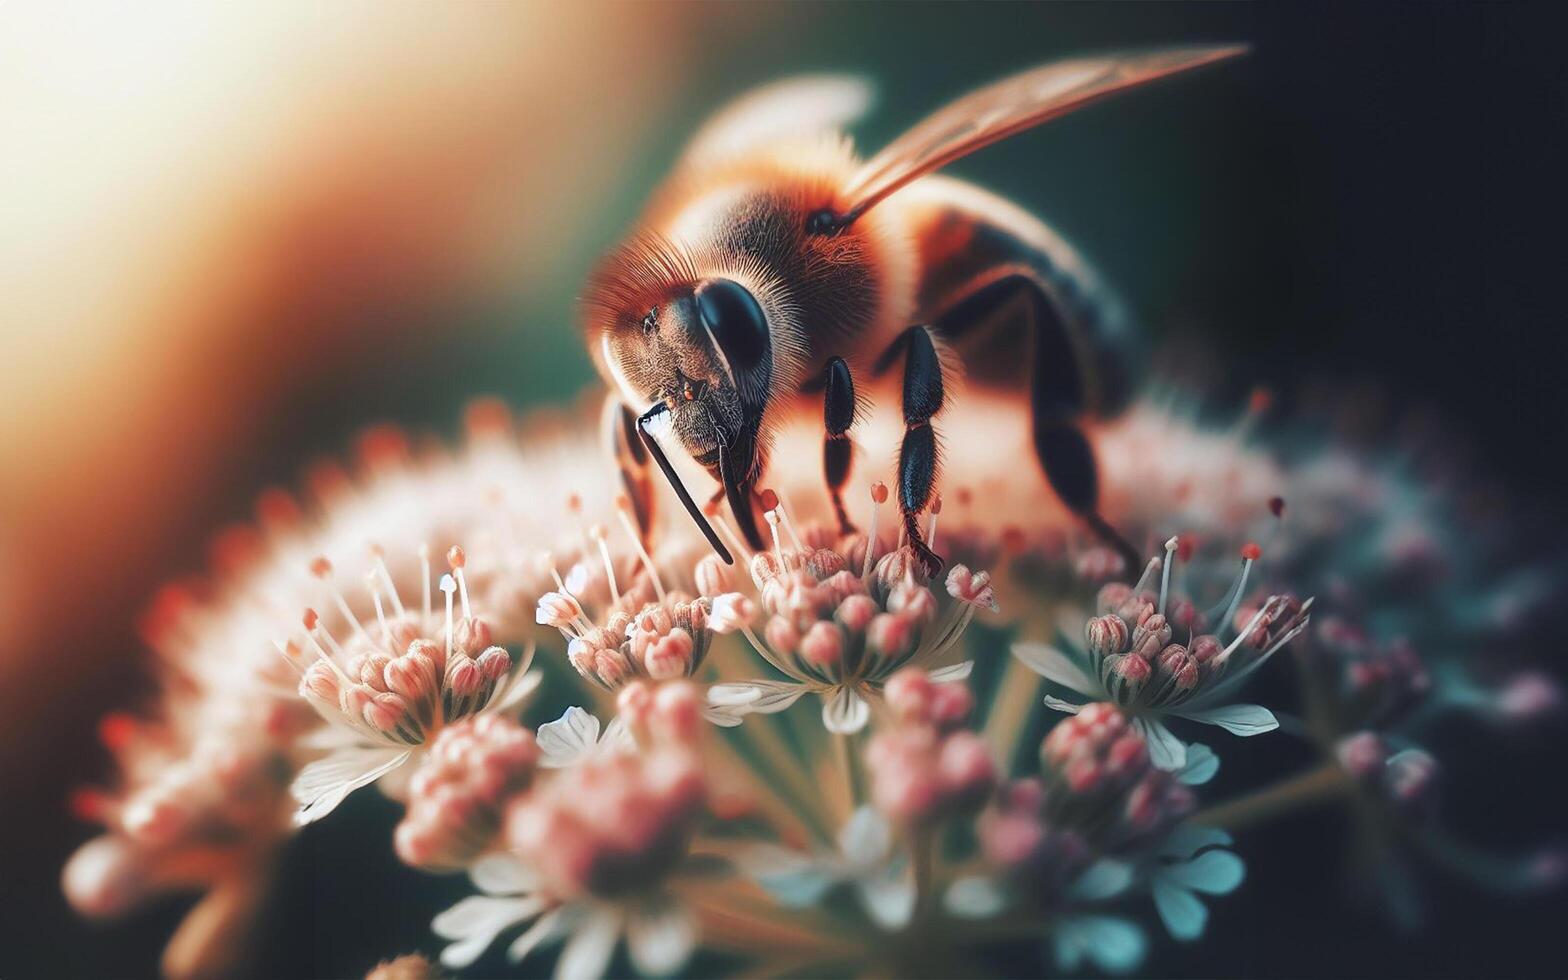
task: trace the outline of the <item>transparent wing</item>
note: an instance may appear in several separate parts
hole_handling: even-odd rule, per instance
[[[1078,58],[1049,64],[1018,74],[971,93],[926,118],[864,164],[847,189],[848,216],[857,216],[902,186],[976,150],[1066,114],[1098,100],[1174,74],[1238,56],[1246,51],[1245,45],[1186,47]]]
[[[841,130],[854,122],[868,110],[874,98],[870,84],[858,77],[843,75],[815,75],[792,78],[753,89],[729,103],[709,119],[690,142],[682,158],[685,164],[699,164],[738,155],[758,146],[779,140]]]

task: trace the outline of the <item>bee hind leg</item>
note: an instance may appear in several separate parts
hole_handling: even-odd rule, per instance
[[[1089,332],[1084,318],[1094,314],[1091,306],[1072,314],[1072,305],[1055,300],[1034,274],[1007,270],[977,285],[935,320],[942,336],[961,348],[978,335],[999,333],[1003,340],[1024,330],[1032,332],[1033,362],[1029,369],[1030,407],[1035,453],[1054,494],[1099,538],[1121,556],[1129,573],[1135,574],[1142,563],[1138,553],[1099,512],[1100,487],[1096,455],[1080,424],[1090,410],[1092,401],[1086,371],[1086,358],[1080,348]],[[1108,398],[1102,390],[1098,399],[1103,404]]]
[[[842,358],[834,357],[828,361],[824,374],[824,425],[825,431],[823,455],[824,475],[841,534],[847,535],[856,531],[843,502],[843,488],[847,481],[851,470],[853,447],[848,434],[856,416],[856,400],[853,379],[848,366]]]
[[[910,545],[927,573],[934,577],[943,568],[944,560],[928,546],[919,528],[919,516],[930,502],[940,463],[940,449],[932,421],[942,407],[944,399],[943,367],[930,332],[925,326],[915,326],[906,331],[902,402],[905,430],[899,456],[898,500],[905,531]]]

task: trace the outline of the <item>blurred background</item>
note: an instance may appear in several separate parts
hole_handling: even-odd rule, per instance
[[[179,903],[118,925],[83,925],[68,912],[57,888],[60,862],[91,831],[66,817],[69,789],[104,772],[94,720],[149,688],[135,622],[159,582],[201,570],[212,532],[247,515],[259,488],[292,482],[311,458],[342,452],[356,431],[377,420],[453,432],[465,401],[492,392],[519,407],[568,399],[593,380],[574,331],[574,294],[598,251],[615,240],[706,113],[746,86],[807,70],[860,71],[878,83],[879,107],[856,138],[872,151],[926,111],[984,81],[1057,56],[1132,45],[1241,40],[1255,45],[1250,59],[1110,103],[986,151],[953,169],[1034,209],[1092,257],[1149,324],[1154,344],[1200,338],[1216,399],[1325,374],[1366,385],[1390,406],[1433,406],[1482,471],[1508,486],[1542,542],[1556,541],[1563,317],[1549,288],[1561,250],[1545,195],[1562,171],[1541,136],[1564,119],[1564,71],[1534,10],[1506,5],[1347,6],[918,4],[11,5],[0,10],[0,606],[0,975],[150,975]],[[1273,832],[1281,846],[1249,852],[1257,893],[1286,903],[1218,902],[1209,942],[1157,955],[1156,965],[1206,975],[1541,973],[1545,930],[1562,909],[1453,894],[1418,941],[1341,906],[1336,882],[1314,870],[1334,831],[1308,820]],[[430,910],[385,900],[402,880],[347,818],[319,828],[291,857],[255,963],[257,976],[356,973],[423,931]],[[1560,831],[1555,785],[1534,812],[1496,814],[1478,789],[1471,818],[1503,838]],[[366,876],[334,883],[311,877],[313,854],[363,855]],[[1532,775],[1560,761],[1500,759],[1499,780]],[[355,799],[364,819],[392,823],[378,800]]]

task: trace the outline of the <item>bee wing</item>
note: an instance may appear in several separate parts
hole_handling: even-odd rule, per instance
[[[1116,53],[1056,62],[1017,74],[967,95],[927,117],[862,166],[847,188],[848,215],[855,217],[906,184],[972,152],[1117,93],[1177,73],[1234,57],[1247,51],[1244,45],[1211,45]]]
[[[815,75],[792,78],[760,87],[743,94],[715,113],[690,142],[682,158],[685,164],[700,164],[741,154],[760,145],[795,137],[810,136],[843,129],[863,115],[873,103],[873,88],[862,78],[845,75]]]

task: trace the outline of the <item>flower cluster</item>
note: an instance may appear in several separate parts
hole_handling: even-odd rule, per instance
[[[489,845],[500,828],[502,803],[528,787],[537,769],[540,753],[534,734],[505,716],[494,714],[452,722],[439,733],[409,784],[409,807],[395,834],[394,843],[398,856],[411,865],[433,869],[463,868]]]
[[[469,898],[438,916],[432,928],[453,943],[441,955],[449,967],[465,967],[479,957],[501,931],[519,925],[530,925],[507,950],[514,963],[545,942],[566,939],[557,973],[569,976],[598,976],[606,970],[618,939],[624,934],[634,962],[643,973],[665,974],[681,966],[690,954],[697,938],[689,912],[666,888],[688,857],[688,846],[706,809],[707,784],[698,751],[701,696],[689,683],[666,684],[643,705],[637,726],[649,740],[640,752],[634,743],[621,743],[552,771],[507,803],[497,850],[473,864],[471,876],[483,895]]]
[[[1234,694],[1247,677],[1306,628],[1313,599],[1302,603],[1288,595],[1270,595],[1254,609],[1244,608],[1243,599],[1252,567],[1261,555],[1255,544],[1244,547],[1239,575],[1211,614],[1201,613],[1189,599],[1175,597],[1170,583],[1181,539],[1171,538],[1163,556],[1152,559],[1136,585],[1113,583],[1101,587],[1097,600],[1099,614],[1084,624],[1085,650],[1076,656],[1038,645],[1016,645],[1014,655],[1043,676],[1083,696],[1114,702],[1148,735],[1155,763],[1164,769],[1179,769],[1185,764],[1186,748],[1164,725],[1163,718],[1172,716],[1220,726],[1237,735],[1256,735],[1278,727],[1272,712],[1258,705],[1233,703]],[[1045,703],[1064,711],[1078,711],[1080,706],[1050,695]],[[1161,577],[1158,592],[1144,588],[1157,573]],[[1213,621],[1216,632],[1203,632]],[[1180,629],[1183,642],[1175,641]]]
[[[777,500],[766,515],[774,537],[774,551],[756,554],[750,565],[766,619],[760,637],[746,624],[741,627],[757,652],[789,680],[718,684],[709,691],[710,705],[734,716],[782,711],[809,692],[822,698],[822,723],[829,731],[850,735],[864,728],[886,681],[902,667],[935,665],[954,649],[977,610],[997,608],[988,575],[957,564],[948,572],[945,591],[933,590],[913,548],[905,544],[882,551],[876,532],[875,508],[869,535],[851,535],[829,547],[822,532],[800,536]],[[726,617],[747,624],[752,608],[743,597],[726,608]],[[937,679],[958,680],[968,675],[967,661],[936,672]],[[878,483],[871,489],[874,508],[887,502],[887,487]],[[791,544],[785,547],[779,531],[782,524]]]
[[[866,746],[865,761],[871,776],[870,798],[876,808],[900,825],[924,825],[978,807],[989,795],[998,777],[989,746],[975,733],[959,728],[973,710],[974,700],[967,686],[960,683],[933,683],[929,675],[917,668],[905,668],[889,678],[884,695],[895,723],[874,735]]]
[[[538,685],[539,676],[526,674],[533,650],[518,660],[491,641],[491,628],[472,612],[464,571],[467,556],[455,545],[447,555],[453,574],[443,576],[439,585],[446,598],[444,626],[435,629],[429,589],[424,589],[423,611],[410,615],[387,575],[389,598],[396,615],[389,618],[378,586],[371,586],[378,622],[368,630],[341,601],[344,616],[353,628],[353,637],[341,645],[322,624],[316,611],[307,609],[303,622],[306,640],[318,658],[303,671],[299,691],[332,727],[333,753],[303,768],[291,788],[301,807],[294,819],[303,825],[327,815],[353,790],[386,776],[429,747],[445,726],[482,712],[511,710]],[[461,595],[463,618],[454,619],[454,592]]]
[[[765,971],[910,973],[965,965],[923,960],[935,951],[1045,943],[1063,972],[1137,970],[1148,950],[1142,918],[1154,916],[1182,942],[1205,931],[1206,899],[1239,888],[1245,871],[1224,829],[1268,817],[1279,799],[1345,798],[1392,851],[1456,857],[1440,833],[1440,786],[1459,777],[1415,738],[1437,714],[1459,707],[1491,724],[1521,725],[1561,703],[1551,682],[1511,667],[1482,685],[1443,652],[1435,572],[1379,593],[1393,617],[1368,614],[1364,566],[1409,568],[1417,534],[1357,565],[1337,536],[1370,523],[1386,497],[1249,445],[1249,425],[1213,431],[1149,401],[1096,432],[1106,483],[1104,517],[1132,540],[1153,546],[1153,528],[1184,528],[1134,580],[1120,557],[1054,501],[1042,476],[1016,465],[1032,451],[1004,402],[978,391],[943,414],[955,484],[922,520],[925,540],[954,562],[934,580],[884,513],[902,427],[870,420],[856,431],[858,464],[869,487],[840,514],[822,488],[820,421],[779,425],[761,503],[771,547],[753,553],[720,513],[709,514],[740,563],[724,565],[666,498],[618,498],[579,422],[534,421],[518,440],[493,405],[475,415],[462,453],[423,455],[386,430],[367,438],[361,475],[317,472],[312,518],[271,500],[262,534],[215,598],[166,597],[156,631],[172,677],[158,718],[105,720],[121,785],[80,793],[76,809],[110,827],[66,868],[65,889],[78,908],[104,915],[171,888],[211,890],[170,950],[171,973],[220,973],[223,938],[259,902],[258,873],[291,833],[372,782],[406,808],[388,850],[421,870],[466,872],[478,891],[434,919],[445,968],[472,968],[494,946],[515,962],[558,943],[557,974],[590,977],[613,970],[623,941],[633,970],[660,976],[689,965],[700,944]],[[1190,818],[1219,758],[1168,728],[1193,720],[1251,736],[1281,723],[1320,750],[1320,764]],[[1303,664],[1293,701],[1240,702],[1240,686],[1287,647]],[[548,673],[550,691],[577,685],[583,704],[536,728],[524,701]],[[465,542],[433,576],[426,541]],[[1563,865],[1535,856],[1529,873],[1542,882]],[[1494,602],[1463,622],[1499,622]],[[531,671],[535,643],[555,652]],[[1084,640],[1042,645],[1061,630]],[[1003,629],[970,626],[982,611]],[[1051,685],[1040,712],[1038,673]]]

